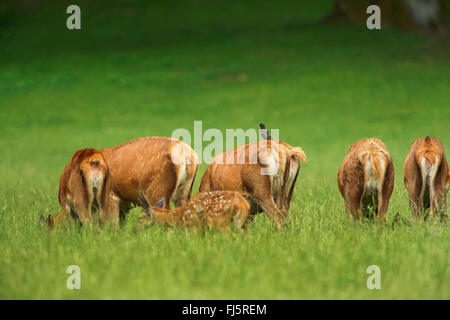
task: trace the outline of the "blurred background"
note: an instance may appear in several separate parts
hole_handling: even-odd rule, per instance
[[[34,167],[47,166],[56,176],[73,151],[88,146],[100,148],[112,146],[139,136],[168,135],[176,128],[193,129],[193,120],[204,120],[203,128],[255,128],[260,121],[270,128],[280,128],[281,139],[303,146],[314,157],[327,157],[333,154],[343,155],[352,141],[365,136],[373,136],[405,144],[400,153],[402,157],[414,137],[429,134],[448,136],[447,113],[442,114],[448,107],[449,66],[448,1],[393,0],[383,1],[345,0],[261,1],[243,0],[146,1],[132,0],[113,1],[89,0],[70,1],[26,0],[1,0],[0,5],[0,147],[15,151],[1,160],[5,167],[23,166],[23,154],[33,154]],[[380,5],[382,30],[366,29],[367,6],[374,3]],[[66,9],[71,3],[81,7],[81,30],[68,30]],[[433,126],[424,126],[423,118],[433,120]]]
[[[318,160],[342,155],[354,140],[367,136],[375,136],[393,143],[402,142],[401,158],[415,136],[431,134],[448,136],[447,113],[441,114],[448,106],[449,64],[448,1],[393,0],[389,1],[339,0],[270,1],[263,3],[248,0],[150,1],[127,0],[119,1],[81,0],[75,2],[81,9],[81,30],[68,30],[66,26],[68,1],[24,0],[2,0],[0,7],[0,73],[1,147],[14,151],[2,160],[4,167],[17,166],[23,171],[23,156],[33,154],[33,163],[28,163],[30,171],[46,172],[36,168],[48,167],[56,176],[72,152],[83,147],[109,147],[140,136],[170,135],[175,128],[193,129],[193,120],[203,120],[203,128],[255,128],[260,121],[270,128],[280,128],[281,139],[302,146]],[[374,3],[380,5],[382,30],[367,30],[367,6]],[[433,122],[432,126],[423,124],[424,117]]]

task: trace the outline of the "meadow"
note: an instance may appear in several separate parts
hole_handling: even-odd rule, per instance
[[[390,226],[395,214],[411,219],[402,173],[403,162],[414,139],[428,135],[439,137],[450,154],[450,113],[449,102],[450,72],[450,44],[434,41],[427,36],[388,29],[369,31],[362,25],[322,25],[317,22],[332,6],[332,1],[209,1],[171,2],[171,6],[162,1],[95,2],[79,0],[82,11],[82,30],[69,32],[65,26],[67,4],[50,5],[50,1],[41,1],[42,9],[15,13],[0,21],[0,299],[450,299],[450,235],[448,227],[439,223],[412,222],[410,226]],[[74,151],[86,147],[105,148],[142,136],[169,136],[177,127],[192,130],[195,119],[203,121],[203,129],[254,128],[261,122],[280,131],[280,138],[293,146],[301,146],[308,156],[309,166],[302,166],[291,206],[289,224],[278,231],[264,214],[258,215],[245,237],[211,231],[201,235],[183,230],[169,231],[156,226],[135,235],[131,230],[140,210],[134,208],[122,230],[87,229],[50,232],[38,228],[38,216],[58,213],[58,178]],[[367,137],[376,137],[384,141],[393,158],[396,172],[395,185],[385,226],[369,223],[355,224],[348,221],[337,185],[337,170],[353,141]],[[70,264],[81,267],[81,290],[68,290],[66,269]],[[368,290],[366,268],[377,264],[381,270],[381,290]],[[207,164],[200,166],[194,186],[195,193]]]

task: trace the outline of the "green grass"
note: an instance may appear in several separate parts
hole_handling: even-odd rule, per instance
[[[82,31],[68,31],[65,27],[65,4],[49,6],[42,0],[42,10],[18,13],[3,22],[0,29],[0,247],[0,299],[105,299],[109,298],[190,299],[450,299],[449,228],[436,223],[413,223],[411,227],[380,227],[373,223],[356,225],[347,220],[342,199],[337,188],[337,170],[350,145],[359,138],[376,137],[384,141],[393,156],[396,173],[395,187],[388,214],[389,223],[397,212],[411,218],[402,176],[402,165],[413,139],[427,135],[438,136],[450,151],[450,110],[449,105],[450,65],[448,44],[436,43],[425,37],[391,30],[372,31],[356,26],[326,26],[315,23],[331,8],[331,1],[254,2],[250,1],[193,1],[175,4],[171,8],[162,2],[127,1],[121,8],[117,2],[77,1],[82,9]],[[193,120],[203,120],[203,128],[256,128],[259,122],[280,130],[281,139],[306,151],[310,165],[302,167],[290,211],[290,223],[282,230],[275,230],[267,217],[261,213],[250,227],[246,238],[209,232],[203,236],[181,230],[171,232],[155,227],[136,235],[131,230],[139,211],[133,209],[123,230],[88,230],[48,233],[37,228],[38,215],[55,214],[59,208],[57,198],[59,175],[75,150],[86,147],[110,147],[137,137],[154,135],[167,136],[176,128],[193,129]],[[72,264],[81,266],[82,290],[67,290],[65,269]],[[370,264],[381,267],[381,290],[368,290],[366,269]],[[207,164],[201,164],[194,188],[195,193]]]

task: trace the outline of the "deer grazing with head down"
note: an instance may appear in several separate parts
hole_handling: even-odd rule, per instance
[[[166,199],[164,207],[169,210],[171,201],[177,207],[182,205],[190,198],[192,187],[198,167],[198,158],[194,150],[187,144],[177,139],[169,137],[145,137],[130,141],[115,147],[103,149],[102,153],[108,163],[111,173],[113,190],[120,199],[120,218],[122,222],[131,208],[136,205],[142,207],[144,211],[148,213],[150,205],[154,205],[162,198]]]
[[[202,229],[206,227],[217,229],[222,232],[229,231],[233,229],[243,230],[248,220],[250,206],[244,197],[239,192],[225,191],[216,191],[212,192],[199,192],[183,205],[177,208],[169,209],[165,209],[165,201],[163,197],[155,206],[150,206],[148,212],[141,213],[138,221],[134,227],[134,231],[139,231],[152,224],[181,227],[196,228]]]
[[[224,152],[217,155],[207,169],[201,181],[200,192],[205,192],[221,190],[237,191],[243,194],[251,205],[251,215],[263,211],[272,219],[277,227],[281,226],[287,217],[287,213],[289,209],[294,187],[300,170],[301,161],[306,162],[306,155],[300,147],[293,147],[282,141],[273,140],[263,124],[261,124],[261,134],[264,139],[260,141],[247,144]]]
[[[415,140],[412,144],[410,151],[405,160],[404,167],[404,182],[409,195],[410,207],[414,217],[419,218],[426,214],[429,209],[429,216],[433,217],[438,214],[442,220],[445,216],[446,206],[446,198],[450,183],[450,173],[443,146],[439,139],[430,137],[426,137]]]
[[[338,183],[339,189],[344,199],[346,210],[355,220],[359,220],[363,215],[369,218],[371,209],[376,213],[376,218],[384,223],[385,215],[388,209],[389,201],[393,191],[395,174],[392,159],[385,145],[378,139],[371,138],[357,141],[351,146],[347,155],[339,168],[338,177]]]
[[[59,194],[59,202],[61,206],[61,210],[54,219],[50,214],[46,220],[48,227],[60,226],[65,222],[72,219],[83,225],[93,222],[93,214],[98,213],[99,223],[103,225],[109,222],[117,225],[119,218],[119,200],[112,190],[112,182],[109,168],[102,154],[97,149],[84,149],[75,152],[70,161],[63,171],[60,177]],[[45,221],[41,215],[41,222]]]
[[[106,148],[97,153],[104,167],[108,169],[108,183],[117,199],[119,206],[119,220],[123,223],[129,210],[135,206],[141,206],[145,212],[148,212],[150,205],[155,204],[163,197],[166,199],[165,208],[169,208],[172,201],[176,207],[183,205],[190,197],[198,165],[198,159],[194,150],[182,141],[169,137],[144,137],[127,142],[112,148]],[[65,220],[67,210],[55,216],[55,222]],[[90,219],[88,214],[86,219]],[[84,221],[85,217],[80,218]]]

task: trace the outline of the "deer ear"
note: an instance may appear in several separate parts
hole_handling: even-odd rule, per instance
[[[165,206],[165,199],[164,197],[162,198],[156,203],[155,207],[158,208],[164,208]]]
[[[53,227],[53,219],[51,215],[48,215],[47,220],[47,226],[49,227]]]

